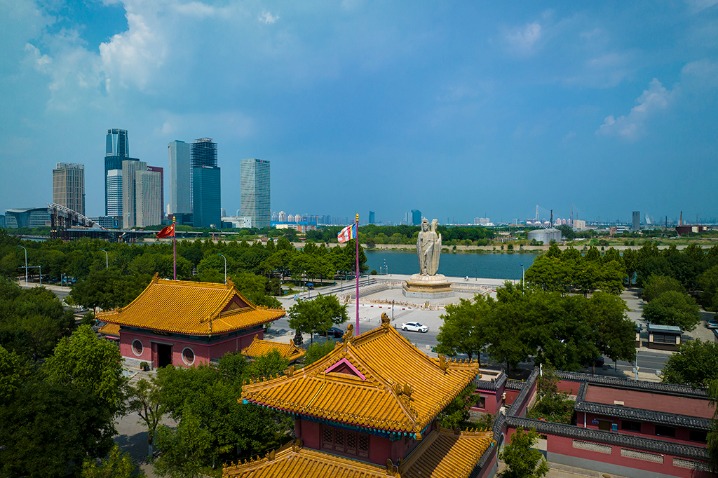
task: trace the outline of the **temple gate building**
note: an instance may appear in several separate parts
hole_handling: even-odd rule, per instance
[[[155,368],[170,365],[183,367],[209,363],[220,358],[227,353],[238,352],[251,345],[255,338],[262,339],[264,334],[264,325],[285,315],[284,309],[272,309],[254,305],[237,290],[231,280],[224,284],[159,279],[156,274],[145,290],[127,306],[111,311],[98,314],[97,319],[107,323],[99,332],[119,341],[120,352],[127,365],[138,367],[143,361]]]
[[[492,445],[493,433],[446,430],[437,425],[437,416],[468,386],[473,385],[479,371],[478,362],[458,362],[429,358],[390,326],[388,317],[384,313],[381,326],[355,337],[350,324],[344,338],[328,355],[302,369],[289,368],[284,376],[243,386],[241,399],[245,404],[250,403],[291,414],[295,419],[295,441],[263,458],[245,463],[224,466],[223,477],[284,477],[307,476],[375,477],[400,476],[404,478],[423,476],[460,478],[475,475],[479,458]]]

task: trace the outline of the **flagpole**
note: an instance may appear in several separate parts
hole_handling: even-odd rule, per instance
[[[359,318],[359,278],[360,274],[359,261],[359,239],[358,235],[359,219],[359,214],[357,213],[355,217],[355,230],[356,234],[355,241],[355,268],[356,290],[355,297],[356,295],[356,312],[355,331],[355,335],[359,335],[360,331]]]
[[[176,216],[173,215],[173,227],[172,231],[173,241],[173,280],[177,281],[176,266]]]

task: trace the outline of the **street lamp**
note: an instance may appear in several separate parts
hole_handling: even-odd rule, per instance
[[[521,264],[522,272],[522,280],[521,284],[522,290],[522,296],[524,293],[524,280],[525,282],[524,275],[524,264]]]
[[[25,264],[25,285],[27,288],[28,284],[28,268],[27,249],[23,246],[17,246],[20,247],[24,250]]]
[[[226,285],[227,281],[227,260],[225,256],[223,254],[219,253],[217,254],[220,256],[224,259],[224,282]]]
[[[108,252],[104,249],[100,250],[105,253],[106,259],[106,269],[110,268],[109,267],[108,258]]]

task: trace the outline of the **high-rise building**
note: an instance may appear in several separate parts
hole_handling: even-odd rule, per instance
[[[213,142],[211,138],[201,138],[192,143],[190,152],[191,174],[191,190],[193,223],[194,227],[221,227],[221,172],[217,164],[217,144]]]
[[[113,218],[115,223],[121,227],[122,223],[121,219],[123,207],[122,200],[122,169],[113,169],[108,171],[107,171],[105,184],[106,188],[106,213],[105,217],[109,217]]]
[[[136,192],[137,188],[136,173],[139,171],[147,171],[147,166],[145,162],[134,160],[125,160],[122,164],[122,220],[123,228],[131,228],[137,226]]]
[[[108,129],[106,137],[105,172],[104,178],[105,184],[105,215],[113,217],[121,225],[124,221],[122,188],[121,181],[121,173],[123,161],[139,161],[138,159],[129,157],[129,143],[127,130],[119,129]]]
[[[141,227],[153,226],[161,224],[162,218],[162,175],[161,171],[152,170],[150,165],[146,170],[138,170],[135,174],[135,198],[136,220],[136,226]]]
[[[240,162],[240,208],[242,216],[248,216],[252,218],[252,227],[259,228],[269,228],[271,215],[270,206],[270,162],[266,160],[256,159],[245,159]]]
[[[640,218],[640,211],[633,211],[632,214],[632,228],[630,228],[634,231],[636,231],[640,230],[641,219]]]
[[[190,145],[183,141],[176,140],[168,143],[168,152],[169,166],[168,170],[169,180],[169,214],[188,214],[192,212],[191,179]]]
[[[160,216],[162,216],[162,212],[164,209],[164,168],[156,166],[151,166],[147,165],[147,171],[159,173],[160,177]],[[161,224],[159,222],[155,224]]]
[[[422,214],[420,210],[411,210],[411,224],[416,226],[417,225],[421,225],[422,221]]]
[[[375,222],[375,212],[373,211],[369,211],[368,218],[368,224],[374,224]]]
[[[85,215],[85,194],[84,171],[84,165],[71,163],[57,163],[56,167],[53,171],[53,203],[59,204],[75,211],[81,214]]]

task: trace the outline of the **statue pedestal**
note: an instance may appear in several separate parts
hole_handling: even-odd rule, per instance
[[[428,298],[426,299],[453,297],[454,293],[451,288],[451,283],[447,281],[445,276],[441,274],[437,274],[432,276],[426,275],[414,274],[408,280],[403,283],[403,294],[405,297],[422,298]]]

